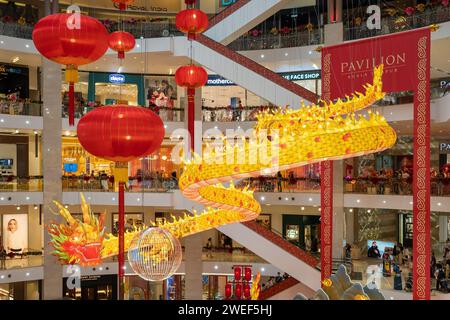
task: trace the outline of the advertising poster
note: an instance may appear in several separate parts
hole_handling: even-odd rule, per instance
[[[7,253],[11,253],[20,254],[24,252],[28,247],[28,218],[27,214],[4,214],[3,217],[3,226],[2,235],[3,245]]]

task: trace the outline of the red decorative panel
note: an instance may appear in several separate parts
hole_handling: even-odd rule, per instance
[[[318,259],[305,251],[301,249],[297,246],[284,239],[280,236],[264,227],[254,221],[249,221],[241,223],[261,236],[265,238],[281,248],[287,252],[301,260],[312,267],[316,268],[318,264]]]
[[[217,42],[201,34],[197,36],[196,40],[200,43],[237,63],[278,85],[290,91],[306,100],[314,103],[318,101],[318,97],[316,94],[297,84],[288,80],[269,69],[268,69],[256,62],[240,54]]]
[[[321,281],[330,277],[332,273],[332,240],[333,202],[333,161],[325,161],[321,163]]]
[[[431,35],[428,33],[418,38],[416,43],[417,47],[417,63],[415,67],[417,68],[416,87],[414,98],[414,152],[413,156],[414,160],[413,175],[413,267],[413,298],[416,300],[430,300],[430,252],[431,248],[430,237],[430,141],[430,88],[429,84],[430,78],[430,39]]]

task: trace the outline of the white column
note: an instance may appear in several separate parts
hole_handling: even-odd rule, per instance
[[[439,243],[446,242],[449,237],[448,227],[448,223],[449,217],[446,215],[439,215]]]
[[[201,300],[203,291],[202,278],[202,257],[203,239],[202,232],[194,235],[184,238],[185,252],[185,299],[190,300]],[[201,101],[202,95],[201,88],[196,89],[195,100],[195,115],[194,119],[195,123],[194,130],[194,150],[198,155],[202,156],[202,112],[201,108],[202,104]],[[201,210],[198,206],[196,210]],[[186,123],[186,130],[187,128],[187,121]]]
[[[43,58],[42,65],[42,82],[43,86],[42,90],[43,102],[43,128],[42,137],[43,144],[42,148],[44,185],[43,202],[44,218],[43,225],[48,225],[57,218],[49,209],[54,207],[53,200],[62,201],[61,166],[61,133],[62,129],[61,116],[61,107],[62,103],[60,90],[61,86],[61,69],[60,65]],[[51,253],[53,250],[53,246],[49,245],[50,237],[46,229],[44,232],[44,268],[43,297],[45,300],[62,299],[62,268],[55,258]]]
[[[201,233],[198,233],[184,238],[185,250],[185,300],[202,300],[203,287],[202,282],[202,246],[203,246]]]

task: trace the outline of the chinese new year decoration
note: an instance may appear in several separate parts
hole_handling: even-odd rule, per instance
[[[113,50],[117,52],[118,52],[118,58],[120,59],[124,59],[125,57],[125,52],[131,51],[135,46],[135,39],[133,35],[128,32],[122,31],[115,31],[109,35],[109,47]]]
[[[78,14],[79,22],[72,14],[66,13],[48,15],[37,22],[33,31],[32,38],[37,50],[46,58],[59,64],[66,65],[65,78],[69,85],[69,124],[74,126],[74,85],[78,80],[78,67],[87,64],[94,62],[104,55],[108,48],[108,33],[104,25],[97,20],[86,15]]]

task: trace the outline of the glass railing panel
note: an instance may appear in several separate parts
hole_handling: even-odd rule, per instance
[[[28,102],[24,100],[18,100],[14,101],[6,100],[0,100],[0,114],[17,115],[40,116],[42,116],[42,103],[36,102]]]
[[[12,176],[0,176],[0,192],[15,192],[13,191],[24,192],[28,191],[31,192],[39,192],[43,190],[43,179],[41,176],[27,177],[23,178]]]

